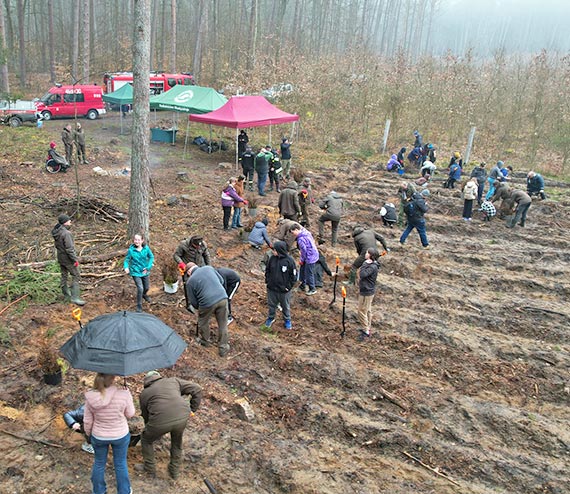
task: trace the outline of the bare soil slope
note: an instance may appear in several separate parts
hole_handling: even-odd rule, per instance
[[[309,170],[318,196],[333,188],[346,198],[347,214],[341,224],[341,243],[327,255],[331,267],[337,254],[345,267],[355,258],[350,231],[355,223],[373,225],[386,237],[392,251],[383,258],[374,310],[375,322],[372,338],[364,343],[357,342],[356,288],[347,290],[347,336],[341,340],[342,299],[330,308],[332,280],[312,298],[296,293],[293,304],[293,331],[286,332],[278,319],[271,333],[259,329],[266,317],[265,288],[260,267],[261,254],[243,243],[246,233],[221,231],[220,187],[233,172],[217,162],[231,159],[231,154],[208,156],[193,147],[184,161],[181,141],[175,146],[152,144],[152,247],[158,263],[151,276],[153,304],[145,307],[177,330],[190,345],[174,369],[164,372],[201,383],[205,390],[204,406],[191,418],[185,438],[185,465],[179,481],[171,482],[167,476],[168,438],[158,446],[159,476],[152,481],[133,467],[142,461],[139,445],[128,452],[134,493],[207,492],[203,479],[208,478],[220,493],[325,493],[565,493],[570,485],[570,418],[569,202],[533,202],[526,228],[507,229],[499,219],[485,225],[477,217],[470,225],[462,221],[460,191],[447,191],[432,183],[427,231],[433,249],[424,252],[413,232],[405,250],[396,248],[400,230],[382,228],[372,214],[389,198],[395,198],[399,179],[365,164],[348,160]],[[67,304],[42,305],[24,301],[3,312],[0,324],[9,331],[10,342],[0,347],[0,493],[89,493],[92,457],[80,450],[81,437],[65,428],[61,414],[79,405],[91,375],[70,368],[61,387],[44,385],[36,362],[40,332],[50,329],[60,345],[78,329]],[[43,155],[21,156],[15,150],[2,161],[0,216],[3,282],[16,264],[54,259],[50,231],[60,210],[49,207],[74,196],[74,173],[49,175],[41,169]],[[196,318],[183,309],[183,294],[164,294],[159,263],[170,257],[180,239],[203,232],[215,256],[214,264],[239,270],[243,284],[234,300],[235,323],[230,326],[231,350],[227,358],[219,358],[215,349],[199,347],[193,340]],[[134,309],[135,284],[122,273],[122,256],[105,262],[83,263],[84,322],[106,312]],[[74,223],[73,231],[82,256],[104,254],[127,249],[126,224],[90,211]],[[84,122],[93,165],[118,172],[128,165],[129,136],[116,137],[118,120]],[[125,212],[128,205],[128,176],[94,176],[91,165],[79,168],[82,198],[96,198]],[[256,415],[251,423],[238,418],[234,402],[246,396]],[[48,122],[39,141],[59,140],[59,122]],[[6,150],[15,132],[33,132],[29,129],[1,129],[0,140]],[[271,192],[261,203],[274,221],[277,194]],[[143,376],[128,378],[129,386],[137,399]],[[176,180],[180,170],[188,171],[188,181]],[[316,205],[310,215],[314,227],[319,213]],[[175,205],[166,204],[172,195],[179,199]],[[47,445],[21,436],[53,443]],[[562,183],[557,192],[567,193]]]

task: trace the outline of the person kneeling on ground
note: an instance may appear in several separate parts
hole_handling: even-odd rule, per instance
[[[254,226],[248,237],[248,241],[251,246],[257,249],[261,249],[261,248],[265,242],[271,249],[272,247],[271,242],[267,231],[268,219],[264,217],[261,221],[257,221]]]

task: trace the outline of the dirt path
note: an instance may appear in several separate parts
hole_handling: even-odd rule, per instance
[[[375,327],[369,342],[357,342],[356,289],[350,288],[347,299],[348,333],[341,340],[341,300],[329,309],[333,289],[330,277],[314,298],[296,294],[293,304],[293,332],[283,331],[279,319],[271,333],[259,330],[266,316],[264,283],[259,265],[262,254],[245,246],[243,234],[222,232],[218,190],[232,172],[217,163],[232,157],[208,156],[193,147],[187,160],[181,160],[183,141],[174,146],[151,144],[153,189],[151,212],[152,246],[159,263],[170,256],[180,239],[202,231],[216,255],[215,265],[238,269],[244,282],[234,302],[236,322],[230,326],[231,352],[226,360],[193,342],[195,318],[183,309],[183,296],[163,293],[159,268],[151,274],[153,304],[148,308],[178,331],[190,345],[171,374],[196,381],[206,389],[203,407],[191,420],[185,439],[184,473],[175,484],[167,479],[168,439],[160,443],[158,479],[150,480],[133,468],[142,461],[139,445],[128,453],[134,493],[208,492],[202,479],[208,478],[221,493],[373,494],[378,493],[565,493],[570,485],[570,361],[569,202],[532,203],[526,228],[509,230],[498,220],[486,225],[477,218],[469,225],[462,221],[460,192],[442,189],[439,182],[431,185],[428,233],[432,249],[424,252],[413,232],[405,250],[396,248],[400,230],[382,228],[372,215],[398,189],[397,177],[349,160],[309,170],[319,196],[333,187],[347,200],[340,245],[327,253],[330,266],[338,254],[344,267],[355,258],[350,231],[355,223],[374,225],[394,248],[383,259],[374,306]],[[44,386],[36,362],[39,330],[51,327],[62,344],[77,328],[64,303],[41,306],[33,303],[6,310],[0,324],[8,329],[12,345],[1,346],[0,429],[62,445],[58,448],[0,433],[0,493],[89,493],[92,457],[80,450],[81,437],[66,430],[60,414],[80,404],[90,374],[69,369],[61,387]],[[3,271],[18,263],[52,259],[50,231],[58,212],[40,207],[74,195],[74,174],[47,175],[36,166],[14,166],[16,154],[11,154],[11,163],[3,162],[1,207]],[[117,136],[118,119],[84,122],[93,164],[117,172],[128,166],[129,136]],[[133,308],[135,291],[130,278],[118,276],[99,283],[97,277],[85,277],[84,321],[110,311]],[[73,228],[85,256],[126,248],[125,225],[85,216]],[[82,193],[128,209],[128,176],[95,176],[88,165],[79,169]],[[255,412],[255,420],[246,423],[236,416],[235,401],[246,396]],[[113,261],[83,268],[87,272],[106,271],[120,273],[120,265]],[[46,124],[44,140],[59,137],[60,121]],[[277,196],[274,192],[261,201],[272,219]],[[142,385],[142,375],[128,379],[135,399]],[[0,141],[12,140],[14,129],[1,130]],[[187,183],[175,179],[180,170],[188,171]],[[190,196],[169,207],[168,197]],[[438,476],[410,456],[449,478]],[[310,214],[314,226],[318,215],[316,206]]]

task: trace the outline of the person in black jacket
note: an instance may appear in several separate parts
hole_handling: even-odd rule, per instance
[[[426,233],[424,214],[427,212],[428,208],[423,196],[416,191],[410,198],[404,208],[404,212],[407,219],[407,226],[401,236],[399,241],[402,246],[404,245],[407,238],[414,228],[418,231],[422,245],[425,249],[429,249],[429,242]]]
[[[234,319],[232,315],[231,304],[233,297],[236,293],[241,283],[241,279],[238,273],[232,269],[226,268],[220,267],[222,268],[216,268],[216,271],[222,276],[223,280],[223,285],[226,291],[228,298],[228,325],[232,323]]]
[[[240,134],[238,136],[238,156],[242,155],[245,151],[247,147],[247,143],[249,142],[249,138],[244,129],[240,130]]]
[[[271,327],[274,321],[277,307],[280,303],[283,313],[285,329],[292,329],[290,306],[292,291],[294,285],[298,279],[296,265],[292,257],[288,255],[288,251],[287,244],[282,241],[278,241],[273,244],[273,256],[270,257],[267,263],[265,273],[265,280],[267,288],[268,317],[265,323],[265,327]]]
[[[239,157],[241,164],[244,176],[246,177],[248,190],[253,191],[254,165],[255,158],[255,154],[250,146],[246,146],[245,150]]]
[[[80,407],[74,410],[70,410],[63,415],[64,422],[66,423],[67,427],[77,432],[84,434],[83,422],[84,418],[84,405],[81,405]],[[86,440],[82,445],[81,449],[87,453],[94,454],[93,446],[90,443],[89,437],[85,436]]]
[[[343,284],[352,285],[355,283],[357,270],[361,267],[365,260],[366,252],[371,248],[376,249],[377,242],[381,243],[385,251],[388,253],[389,249],[384,238],[373,229],[365,229],[360,226],[355,226],[352,233],[354,243],[358,256],[353,263],[349,275],[349,280]]]
[[[323,288],[323,273],[325,273],[329,276],[335,276],[336,274],[331,271],[327,263],[325,255],[327,249],[323,246],[318,247],[319,257],[314,269],[315,285],[316,288]]]
[[[470,175],[471,178],[476,178],[478,186],[477,198],[477,202],[479,206],[482,204],[482,199],[484,191],[486,181],[487,177],[486,164],[485,162],[481,162],[478,166],[473,169]]]
[[[360,330],[359,340],[362,341],[370,335],[372,320],[372,313],[371,309],[376,289],[376,284],[379,268],[378,260],[380,255],[379,251],[375,248],[368,248],[365,254],[365,260],[360,269],[359,276],[358,316],[358,320],[363,327]]]

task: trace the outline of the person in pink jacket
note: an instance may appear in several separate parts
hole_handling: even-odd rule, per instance
[[[127,452],[130,440],[129,428],[127,419],[135,415],[135,410],[132,396],[127,389],[121,389],[113,385],[116,376],[98,373],[94,381],[93,389],[85,393],[85,399],[84,428],[86,435],[90,436],[95,455],[91,478],[93,490],[93,494],[106,494],[105,470],[109,446],[113,448],[113,458],[117,489],[117,494],[132,494],[127,464]]]

